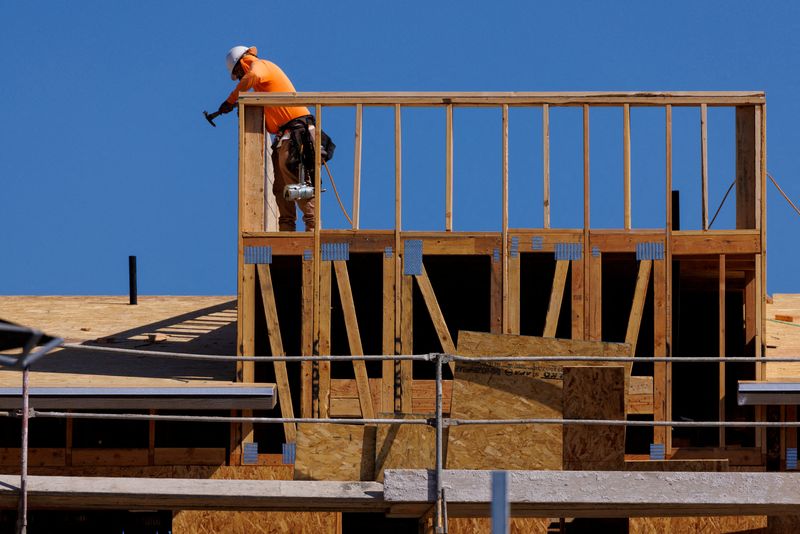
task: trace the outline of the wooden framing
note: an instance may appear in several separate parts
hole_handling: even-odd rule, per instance
[[[483,255],[491,258],[489,330],[495,333],[520,334],[521,253],[552,253],[560,243],[580,243],[582,255],[577,259],[557,261],[543,334],[554,336],[569,274],[572,339],[603,340],[602,296],[603,258],[608,254],[633,254],[642,243],[663,243],[663,259],[640,261],[625,339],[636,346],[651,277],[653,286],[653,356],[670,356],[673,352],[672,267],[674,259],[717,262],[719,299],[719,355],[725,353],[725,297],[744,283],[745,333],[751,353],[760,357],[764,351],[765,232],[766,118],[763,92],[675,92],[667,93],[349,93],[245,94],[240,97],[240,180],[238,354],[251,354],[260,326],[253,323],[257,268],[242,261],[244,246],[271,246],[273,255],[301,255],[311,249],[311,259],[303,262],[302,324],[301,352],[326,355],[330,352],[332,267],[336,274],[351,353],[363,353],[346,264],[320,261],[321,243],[347,243],[351,253],[382,253],[382,286],[381,350],[388,355],[414,353],[413,309],[415,280],[444,352],[456,349],[428,273],[403,275],[403,240],[422,239],[424,255]],[[264,144],[262,105],[313,105],[319,128],[323,106],[355,106],[355,125],[353,226],[347,229],[323,229],[319,201],[314,234],[279,234],[266,231],[263,186],[263,153],[255,148]],[[454,189],[453,112],[458,107],[495,107],[501,112],[501,150],[500,183],[502,200],[499,232],[458,232],[454,222]],[[402,106],[441,107],[445,123],[444,232],[405,231],[402,226]],[[394,109],[394,225],[384,230],[362,230],[359,210],[363,107],[388,106]],[[509,107],[542,107],[543,228],[509,228]],[[631,158],[634,147],[631,126],[631,107],[657,106],[665,110],[665,180],[664,227],[651,229],[632,229]],[[599,106],[615,106],[622,110],[623,208],[621,229],[591,229],[590,111]],[[551,229],[550,109],[559,106],[582,108],[583,228]],[[700,110],[701,163],[701,231],[673,228],[672,183],[672,106],[690,106]],[[721,106],[736,108],[736,229],[708,230],[708,108]],[[358,396],[347,400],[351,415],[356,401],[362,415],[380,412],[414,413],[417,409],[412,362],[384,362],[380,378],[367,376],[365,365],[354,383]],[[300,414],[324,416],[340,411],[346,404],[331,405],[330,363],[302,364]],[[672,365],[657,362],[652,369],[652,412],[656,420],[671,419]],[[671,447],[671,428],[656,427],[653,440]],[[719,412],[724,419],[725,366],[720,364]],[[242,363],[236,366],[239,381],[252,380],[252,366]],[[764,433],[758,432],[758,445],[764,451]],[[639,354],[650,355],[649,347],[638,347]],[[245,426],[240,440],[247,440],[250,432]],[[726,446],[724,432],[720,432],[720,447]],[[756,375],[762,378],[763,366],[757,365]],[[517,238],[513,255],[511,248],[512,238]],[[368,388],[375,379],[376,393]]]

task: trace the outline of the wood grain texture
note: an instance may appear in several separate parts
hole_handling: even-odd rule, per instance
[[[626,419],[625,406],[625,372],[623,367],[580,366],[582,367],[565,367],[563,371],[563,390],[562,411],[564,419],[598,419],[621,420]],[[563,468],[571,470],[622,470],[625,466],[625,428],[621,426],[565,425],[563,429]]]
[[[264,312],[266,320],[268,337],[272,356],[285,356],[281,335],[276,303],[270,268],[270,264],[258,264],[257,268]],[[294,418],[294,413],[286,363],[277,361],[273,363],[278,391],[278,400],[282,418]],[[292,443],[296,441],[296,423],[284,423],[283,425],[286,443]]]
[[[553,279],[553,283],[545,323],[543,337],[555,337],[556,331],[561,310],[561,306],[568,272],[570,263],[569,260],[557,260]]]
[[[435,429],[427,425],[398,424],[388,425],[378,425],[377,431],[375,469],[375,481],[383,482],[384,469],[435,469]],[[381,414],[381,417],[391,418],[393,414]],[[400,416],[404,419],[415,416]]]
[[[653,260],[640,260],[633,300],[631,308],[625,339],[625,342],[631,346],[631,352],[635,355],[644,308],[651,271],[652,270]]]
[[[333,261],[341,303],[343,308],[345,324],[351,355],[363,355],[363,349],[353,295],[346,263],[342,261]],[[368,376],[365,361],[352,361],[361,409],[362,418],[374,418],[375,411],[370,393]]]
[[[658,534],[662,533],[679,534],[762,534],[767,534],[767,516],[706,516],[704,517],[651,517],[629,518],[629,534]]]
[[[356,425],[332,424],[299,424],[298,428],[297,445],[294,480],[317,480],[364,481],[373,480],[375,469],[375,442],[376,436],[375,427]]]
[[[336,512],[240,512],[202,510],[184,510],[173,513],[172,534],[214,534],[223,532],[229,534],[275,534],[284,533],[313,534],[341,534],[341,514]]]

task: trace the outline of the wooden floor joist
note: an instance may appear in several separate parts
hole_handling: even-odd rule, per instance
[[[555,337],[557,328],[566,281],[570,263],[569,260],[557,260],[553,280],[553,284],[546,319],[544,330],[543,337]]]
[[[267,332],[272,356],[285,356],[278,317],[273,284],[269,264],[257,264],[258,278],[262,296],[263,307],[267,325]],[[278,361],[273,363],[278,391],[278,401],[283,418],[294,418],[293,407],[286,362]],[[286,443],[292,443],[296,441],[296,423],[283,423]]]
[[[346,262],[341,260],[333,261],[342,306],[351,355],[364,355],[352,290],[349,278]],[[362,418],[375,418],[375,413],[369,388],[369,381],[365,361],[352,361],[361,409]]]
[[[423,264],[421,274],[415,276],[430,316],[432,320],[444,352],[450,354],[456,354],[456,348],[437,299],[426,271]],[[455,362],[450,361],[449,364],[452,371],[455,372]]]

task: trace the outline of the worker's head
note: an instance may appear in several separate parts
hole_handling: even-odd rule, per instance
[[[245,73],[240,60],[247,54],[255,56],[256,54],[256,47],[236,46],[229,50],[226,56],[226,65],[232,80],[241,79]]]

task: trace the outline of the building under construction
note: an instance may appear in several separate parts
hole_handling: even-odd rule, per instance
[[[800,297],[766,294],[766,100],[762,92],[682,93],[247,93],[239,99],[238,299],[145,297],[134,307],[121,298],[0,297],[0,318],[67,339],[60,347],[30,365],[29,387],[22,391],[24,358],[37,350],[17,328],[20,349],[6,349],[8,367],[0,369],[1,436],[0,532],[12,532],[24,500],[31,532],[67,525],[90,532],[102,525],[126,532],[491,532],[492,471],[505,471],[511,532],[796,532],[800,527],[800,478],[796,476]],[[326,229],[318,194],[315,231],[279,233],[265,147],[264,106],[310,105],[321,129],[329,106],[355,108],[352,227]],[[463,232],[454,227],[454,111],[470,107],[495,109],[501,118],[501,231]],[[437,108],[445,125],[443,231],[406,231],[403,221],[402,110],[417,107]],[[381,231],[359,227],[363,108],[372,106],[394,109],[394,225]],[[509,228],[509,109],[533,108],[542,114],[543,199],[541,228]],[[577,108],[582,120],[583,211],[581,228],[551,228],[550,167],[550,113],[561,107]],[[599,229],[590,226],[591,195],[591,111],[599,106],[621,110],[623,228]],[[658,109],[664,129],[665,181],[655,195],[664,199],[662,224],[654,229],[632,227],[631,116],[641,108]],[[734,228],[711,230],[708,194],[708,107],[735,112]],[[680,196],[673,186],[673,109],[699,110],[701,229],[681,230]],[[321,160],[317,156],[314,188],[320,192]]]

